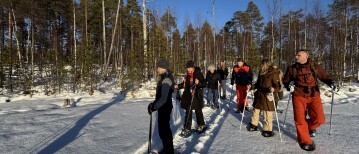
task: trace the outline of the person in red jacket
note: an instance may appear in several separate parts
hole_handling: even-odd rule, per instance
[[[318,79],[334,89],[336,88],[336,84],[333,80],[323,69],[320,65],[314,64],[308,56],[307,51],[303,50],[299,50],[295,58],[296,63],[288,67],[285,74],[283,79],[283,83],[285,87],[288,91],[292,92],[292,99],[294,115],[294,119],[296,127],[297,133],[297,138],[300,146],[303,150],[310,151],[314,151],[316,147],[314,142],[311,139],[311,137],[315,137],[316,130],[320,125],[325,123],[325,118],[322,105],[318,84]],[[309,119],[305,118],[309,115]]]
[[[237,111],[235,112],[242,112],[244,108],[248,106],[248,103],[246,99],[247,94],[247,90],[250,89],[252,83],[253,75],[252,71],[249,65],[246,64],[242,58],[238,58],[237,61],[237,65],[235,66],[234,67],[232,71],[231,84],[232,85],[236,84],[237,104]]]

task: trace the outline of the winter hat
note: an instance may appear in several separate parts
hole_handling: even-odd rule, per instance
[[[195,63],[191,60],[189,60],[186,64],[186,68],[195,67]]]
[[[160,59],[157,63],[157,67],[160,67],[165,69],[169,69],[169,62],[168,61],[164,59]]]

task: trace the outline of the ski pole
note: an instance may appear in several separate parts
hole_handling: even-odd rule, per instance
[[[275,101],[273,100],[274,104],[274,106],[276,117],[277,124],[279,132],[280,138],[281,142],[282,141],[282,137],[279,123],[278,116],[277,112],[276,105]],[[272,91],[271,94],[273,99],[274,99],[274,96]]]
[[[242,122],[243,124],[244,115],[246,104],[246,102],[244,102],[242,114],[240,125],[240,129],[241,131]],[[248,96],[249,92],[249,89],[247,89],[247,93],[245,101],[247,101]]]
[[[332,93],[332,99],[331,106],[330,119],[329,135],[331,135],[332,120],[332,116],[334,101],[334,97],[335,91],[333,88]]]
[[[190,117],[189,116],[192,111],[192,109],[191,109],[194,97],[196,88],[196,84],[193,85],[194,89],[193,87],[193,92],[191,92],[192,96],[190,104],[188,114],[187,112],[187,117],[186,121],[185,126],[188,126],[188,124]],[[191,118],[192,120],[192,117]]]
[[[219,109],[220,114],[221,113],[221,109],[220,98],[220,92],[219,94],[220,90],[220,84],[218,80],[218,85],[217,98],[218,99],[217,102]]]
[[[149,133],[148,148],[148,154],[151,154],[152,152],[151,146],[152,132],[152,112],[150,115],[150,126]]]
[[[286,119],[288,110],[291,97],[291,92],[290,92],[287,105],[285,114],[283,122],[283,128],[285,125]]]

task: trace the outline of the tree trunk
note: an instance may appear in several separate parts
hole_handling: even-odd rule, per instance
[[[113,30],[111,42],[110,49],[108,56],[107,61],[105,65],[104,75],[108,75],[108,68],[110,61],[111,55],[114,47],[114,43],[117,30],[117,26],[119,15],[120,5],[120,3],[121,5],[120,0],[118,2],[117,12],[116,13],[115,26]]]
[[[145,81],[148,77],[148,64],[147,59],[148,61],[147,45],[147,21],[146,16],[147,18],[146,10],[147,12],[146,7],[146,0],[142,0],[142,14],[143,30],[143,36],[144,44],[143,42],[144,54],[143,52],[144,56],[143,58],[144,60],[144,70],[143,74],[145,78]]]
[[[106,51],[107,53],[106,46],[106,29],[105,25],[106,27],[105,22],[106,18],[105,17],[105,7],[104,0],[102,0],[102,19],[103,35],[103,53],[104,57],[103,58],[103,63],[105,67],[106,63],[106,58],[107,60]],[[103,72],[102,72],[105,77],[107,70],[104,70],[107,68],[104,68]]]

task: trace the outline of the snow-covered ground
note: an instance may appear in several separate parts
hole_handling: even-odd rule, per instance
[[[123,97],[116,89],[110,90],[105,93],[97,92],[92,96],[82,93],[47,96],[40,94],[36,94],[32,97],[19,95],[12,96],[11,102],[5,103],[6,97],[0,94],[0,153],[94,153],[146,153],[150,118],[147,112],[147,105],[154,100],[154,84],[144,84],[141,90],[129,93]],[[283,126],[284,113],[278,114],[281,127],[283,141],[280,141],[277,124],[274,117],[274,131],[276,135],[271,138],[263,138],[259,132],[248,132],[245,128],[250,120],[250,112],[245,113],[242,127],[240,131],[241,114],[235,113],[233,109],[228,110],[228,104],[232,104],[230,108],[235,108],[234,101],[222,100],[222,110],[213,110],[208,107],[203,108],[205,120],[209,128],[205,133],[199,135],[195,133],[187,139],[180,138],[178,134],[182,128],[184,113],[177,102],[173,100],[174,107],[171,121],[175,148],[182,153],[293,153],[305,153],[298,145],[296,141],[296,132],[293,120],[292,104],[289,106],[288,115],[285,126]],[[317,148],[313,153],[359,153],[359,135],[357,131],[359,124],[359,85],[343,87],[335,96],[335,101],[333,109],[333,118],[332,133],[328,136],[330,113],[331,94],[325,86],[322,90],[322,97],[327,123],[318,129],[318,136],[314,138]],[[158,135],[157,126],[154,119],[153,126],[153,135],[152,146],[155,151],[160,150],[162,145]],[[288,99],[288,93],[285,92],[285,97],[279,104],[279,108],[285,109]],[[73,105],[69,107],[62,107],[65,98],[70,98]],[[192,127],[196,127],[195,119]],[[232,91],[229,85],[228,92]],[[250,103],[252,99],[250,95],[249,99]]]

